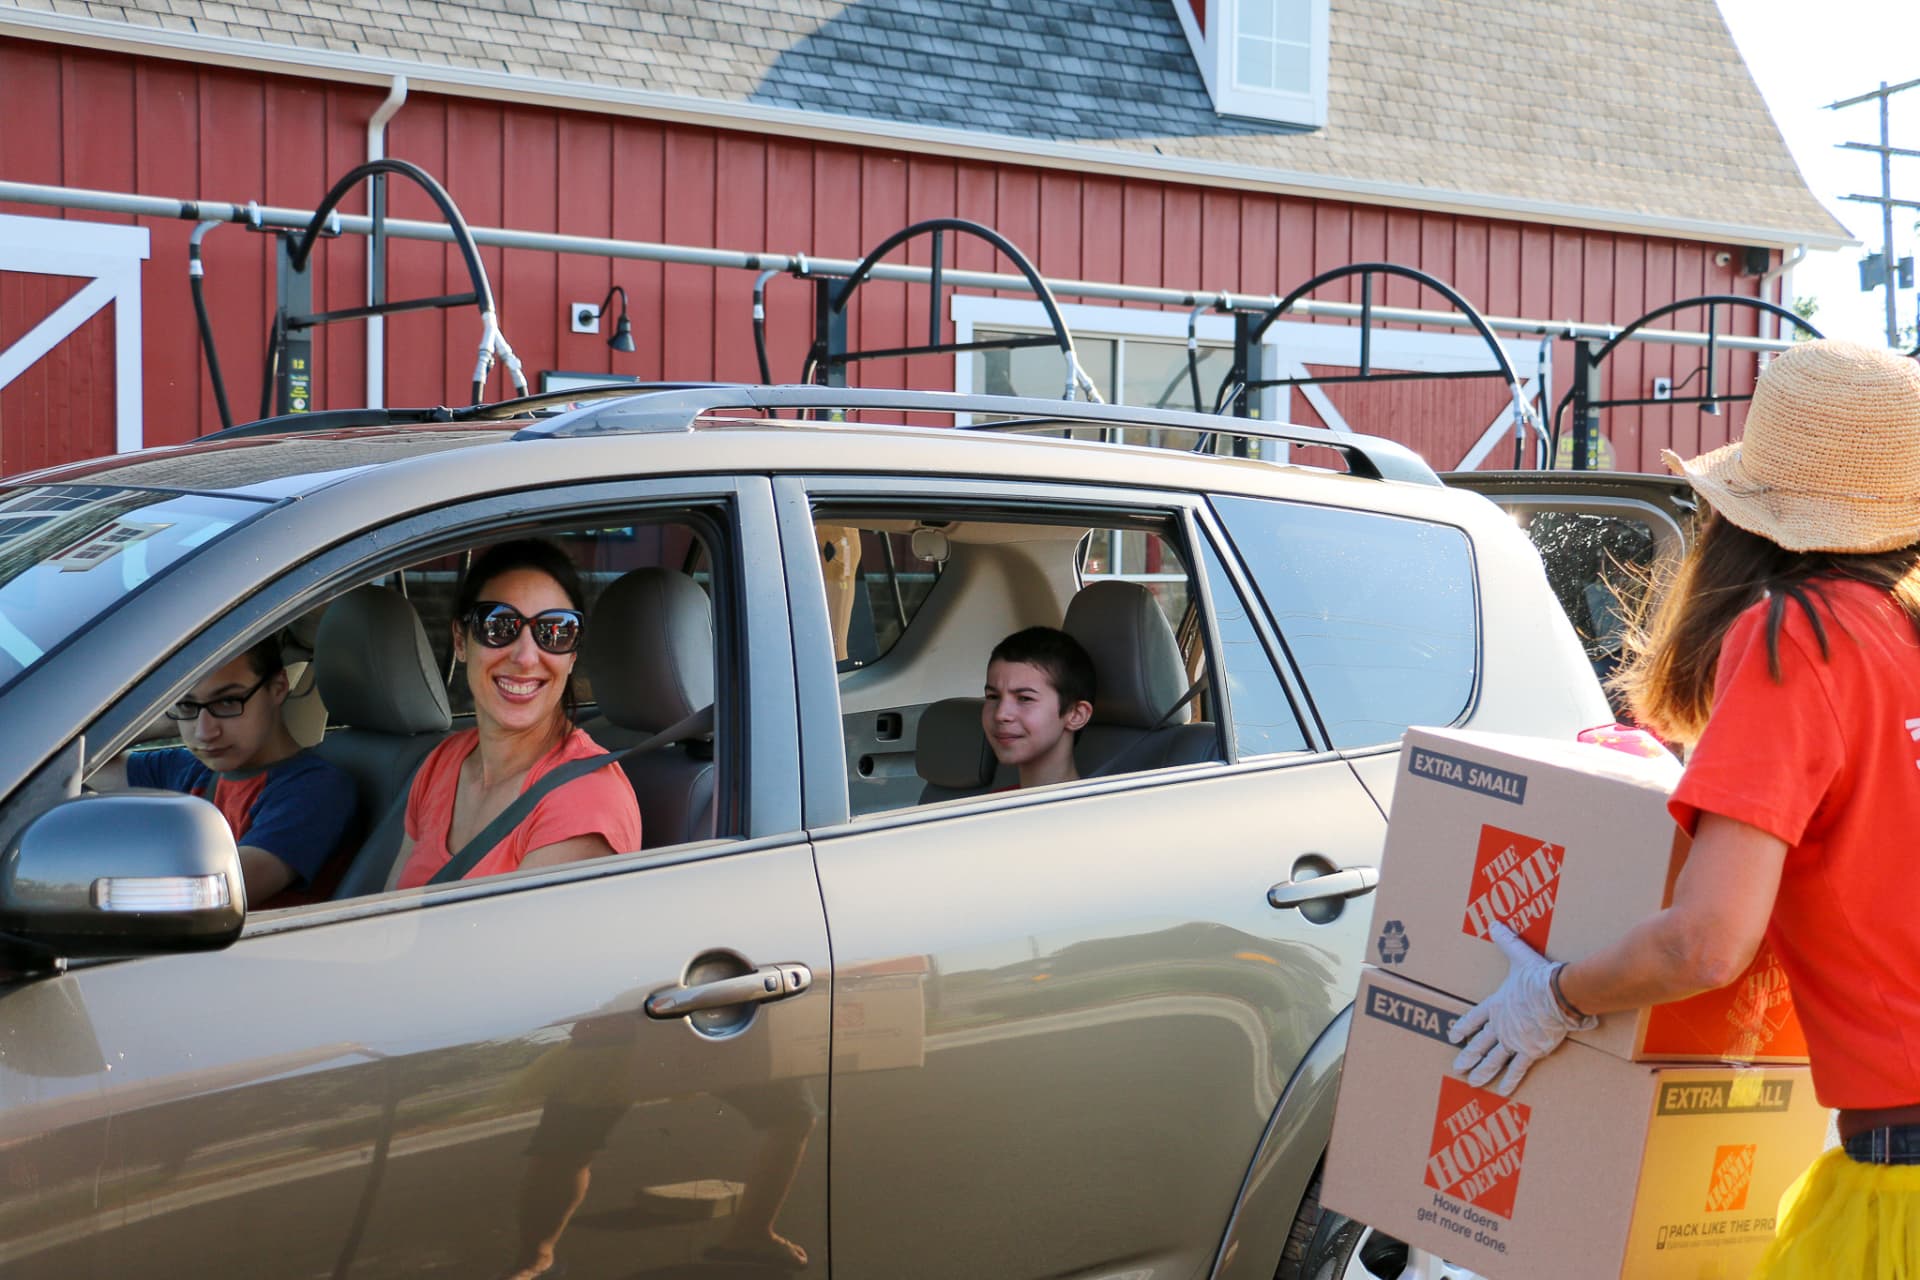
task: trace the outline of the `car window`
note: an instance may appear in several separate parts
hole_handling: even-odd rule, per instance
[[[106,612],[192,554],[268,508],[261,502],[207,495],[96,485],[48,485],[0,491],[0,691]]]
[[[383,891],[401,869],[400,839],[435,821],[450,852],[453,828],[410,803],[413,783],[431,770],[428,755],[451,735],[475,728],[475,658],[489,651],[471,646],[466,666],[453,661],[451,620],[461,575],[494,542],[535,536],[557,550],[579,576],[586,620],[576,647],[571,656],[575,728],[586,737],[585,751],[621,752],[711,706],[711,722],[683,730],[681,738],[620,761],[638,816],[602,833],[618,855],[740,834],[733,691],[726,654],[737,651],[738,612],[714,576],[712,552],[724,526],[717,514],[694,516],[682,510],[508,532],[407,563],[332,596],[269,633],[289,667],[278,716],[306,758],[328,767],[329,804],[304,826],[327,828],[326,849],[303,859],[293,885],[249,905],[252,912]],[[170,705],[184,720],[158,719],[139,736],[140,749],[95,766],[95,787],[152,786],[203,793],[227,814],[241,839],[274,853],[261,825],[265,801],[196,783],[196,763],[225,771],[228,763],[209,756],[208,736],[244,733],[258,707],[251,701],[206,712],[189,699],[216,695],[188,692],[262,640],[255,636],[204,663]],[[537,669],[492,668],[506,680],[536,681],[550,673],[550,657],[536,656]],[[481,863],[482,876],[512,871],[518,863],[506,854]],[[567,783],[576,791],[592,782],[598,804],[606,779]],[[527,693],[515,686],[503,694],[510,701]]]
[[[867,601],[848,585],[859,573],[836,572],[836,561],[852,538],[820,539],[821,566],[840,667],[838,682],[850,813],[854,816],[1006,789],[1017,783],[1018,769],[997,759],[982,723],[982,694],[990,653],[1001,640],[1030,626],[1064,628],[1081,592],[1093,592],[1075,625],[1086,629],[1098,687],[1110,689],[1072,750],[1081,773],[1128,772],[1221,757],[1204,680],[1198,698],[1181,702],[1201,674],[1202,637],[1182,627],[1197,593],[1171,518],[1101,518],[1084,511],[980,511],[928,505],[919,511],[891,508],[885,517],[824,506],[815,513],[815,532],[840,528],[887,539],[910,552],[928,579],[907,626],[877,662],[846,662],[846,635],[860,636]],[[1101,662],[1127,664],[1126,672],[1100,673]],[[1152,679],[1141,679],[1142,664],[1152,664]]]
[[[1618,662],[1628,621],[1644,592],[1659,552],[1659,538],[1650,520],[1634,514],[1536,510],[1524,516],[1526,532],[1540,554],[1551,587],[1580,638],[1590,661],[1604,678]]]
[[[1411,724],[1450,725],[1466,710],[1474,690],[1478,647],[1478,613],[1472,557],[1465,535],[1455,528],[1424,521],[1310,505],[1228,496],[1213,501],[1292,657],[1335,747],[1358,747],[1394,742]]]
[[[1237,755],[1242,758],[1306,750],[1308,744],[1299,720],[1245,602],[1211,544],[1202,539],[1198,553],[1205,572],[1226,680],[1230,722]]]

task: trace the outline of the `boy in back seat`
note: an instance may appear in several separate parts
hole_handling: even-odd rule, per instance
[[[1095,668],[1085,649],[1066,632],[1050,627],[1034,626],[1008,636],[992,649],[986,674],[982,726],[994,755],[1002,764],[1018,769],[1020,790],[1078,779],[1073,752],[1075,737],[1091,718],[1095,693]]]

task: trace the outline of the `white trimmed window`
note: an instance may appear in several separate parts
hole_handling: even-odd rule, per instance
[[[1199,18],[1188,3],[1174,4],[1195,55],[1216,110],[1220,113],[1310,128],[1323,127],[1327,121],[1327,105],[1329,0],[1208,0]]]
[[[1189,411],[1195,403],[1186,369],[1187,316],[1181,312],[1080,304],[1059,305],[1081,364],[1106,402]],[[1255,359],[1264,377],[1303,378],[1313,373],[1357,369],[1360,331],[1357,327],[1287,319],[1269,325]],[[1056,346],[1037,346],[990,352],[961,352],[955,358],[956,391],[1058,399],[1065,389],[1065,364]],[[1471,332],[1436,332],[1376,328],[1370,338],[1370,361],[1376,371],[1451,373],[1486,370],[1493,363],[1482,339]],[[1050,333],[1044,309],[1034,300],[955,294],[949,299],[956,342]],[[1365,421],[1350,425],[1334,401],[1341,388],[1307,384],[1261,389],[1253,397],[1256,418],[1346,431],[1370,429]],[[1202,400],[1210,410],[1232,361],[1233,322],[1226,317],[1206,312],[1195,326]],[[1488,459],[1508,459],[1512,450],[1512,405],[1488,382],[1486,396],[1502,406],[1461,456],[1428,458],[1437,469],[1476,469]],[[1500,341],[1521,382],[1522,395],[1541,413],[1551,401],[1551,346],[1530,337]],[[1287,444],[1255,440],[1252,455],[1282,462],[1290,455]],[[1157,438],[1149,442],[1182,447],[1190,438]]]

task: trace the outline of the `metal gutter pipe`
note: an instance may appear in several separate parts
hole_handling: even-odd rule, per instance
[[[365,332],[366,364],[366,405],[375,408],[384,407],[384,341],[385,315],[367,316]],[[366,159],[370,162],[386,158],[385,127],[406,101],[408,89],[407,76],[395,75],[388,94],[369,120],[367,127]],[[384,300],[384,260],[370,244],[368,258],[367,303],[371,306]],[[377,177],[369,185],[369,217],[385,217],[385,179]]]
[[[802,278],[850,276],[860,265],[856,260],[728,250],[473,226],[474,243],[504,248],[711,267],[790,273]],[[200,201],[0,181],[0,201],[84,209],[126,215],[240,222],[247,225],[305,229],[312,220],[312,210]],[[1279,295],[1247,295],[1215,290],[1188,290],[1051,278],[1046,282],[1056,295],[1177,307],[1216,306],[1265,311],[1284,299]],[[1620,325],[1489,316],[1480,317],[1489,328],[1506,333],[1568,339],[1612,339],[1623,331]],[[1786,340],[1641,328],[1631,338],[1658,344],[1775,352],[1793,345]],[[1369,311],[1374,321],[1469,329],[1474,323],[1457,312],[1375,306]],[[949,269],[941,271],[946,285],[1032,293],[1032,286],[1023,275]],[[394,237],[452,243],[454,234],[445,223],[389,219],[385,231]],[[1360,305],[1301,298],[1287,312],[1291,316],[1358,319]],[[931,282],[931,268],[879,262],[869,270],[869,278],[924,284]],[[371,234],[370,217],[337,213],[340,232]]]

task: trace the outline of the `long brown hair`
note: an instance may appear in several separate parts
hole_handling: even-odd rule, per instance
[[[1626,659],[1609,683],[1626,698],[1631,715],[1642,725],[1670,741],[1690,745],[1699,739],[1710,713],[1721,645],[1730,626],[1749,606],[1767,601],[1766,638],[1770,673],[1780,682],[1779,637],[1790,603],[1804,612],[1825,659],[1830,650],[1827,628],[1816,602],[1826,605],[1822,579],[1860,581],[1887,593],[1920,633],[1920,541],[1892,551],[1865,554],[1790,551],[1725,519],[1709,507],[1704,509],[1692,545],[1676,566],[1657,576],[1626,636]]]

